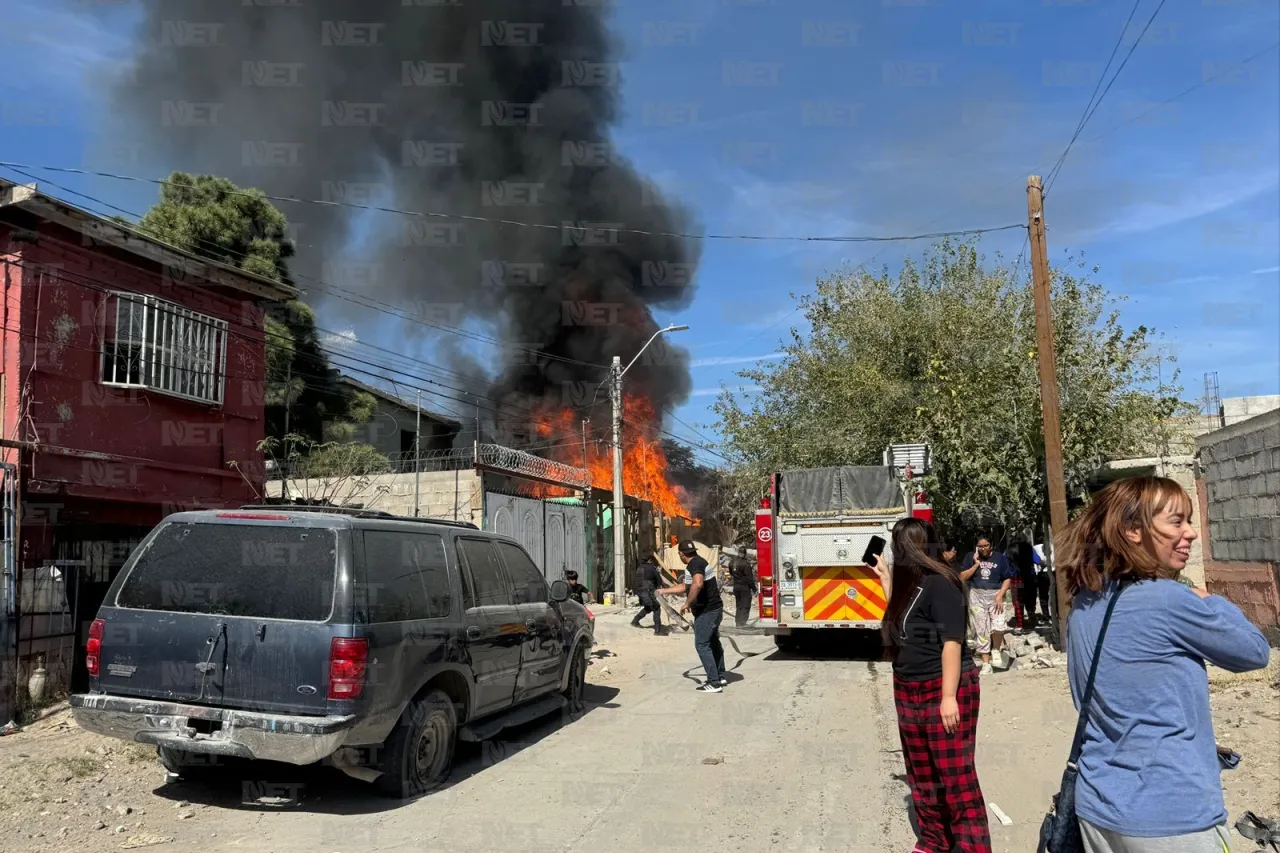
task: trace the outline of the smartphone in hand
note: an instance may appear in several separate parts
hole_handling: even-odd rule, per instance
[[[869,566],[874,565],[876,557],[880,557],[882,555],[886,545],[886,541],[883,537],[877,536],[872,536],[866,550],[863,555],[862,560],[864,564]]]

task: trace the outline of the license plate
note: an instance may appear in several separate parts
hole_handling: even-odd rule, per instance
[[[780,590],[783,592],[799,592],[801,589],[801,581],[785,581],[780,584]]]

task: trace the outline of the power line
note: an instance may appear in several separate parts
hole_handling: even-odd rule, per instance
[[[1047,193],[1060,173],[1072,144],[1097,110],[1131,58],[1157,16],[1165,4],[1166,0],[1161,0],[1111,78],[1093,105],[1091,109],[1087,107],[1076,134],[1064,150],[1055,167],[1046,180],[1045,192]]]
[[[506,413],[525,412],[525,418],[514,422],[524,424],[530,423],[530,418],[544,415],[545,411],[522,405],[512,401],[500,401],[481,394],[476,394],[400,369],[345,353],[328,351],[321,347],[322,351],[335,361],[335,366],[345,371],[357,373],[390,382],[380,371],[402,375],[418,382],[464,394],[467,399],[456,397],[419,386],[409,386],[425,394],[439,396],[462,404],[473,405],[493,414],[492,421],[496,424],[512,422],[501,416]],[[59,278],[73,285],[111,295],[117,292],[109,283],[63,269],[58,269]],[[267,345],[269,332],[260,338],[227,327],[226,334],[249,343]],[[294,375],[304,380],[301,386],[326,391],[326,386],[305,382],[306,378],[323,381],[330,377],[295,370]],[[228,370],[223,373],[226,378],[257,382],[262,381],[264,377],[254,374],[236,374]],[[49,272],[48,266],[11,260],[2,261],[37,272]],[[54,236],[48,239],[68,245],[73,245]],[[500,405],[481,405],[481,399]]]
[[[496,415],[512,411],[523,411],[526,417],[515,422],[498,416],[491,419],[496,424],[510,422],[537,428],[555,429],[567,438],[562,444],[552,444],[547,446],[572,446],[580,443],[581,437],[576,428],[572,430],[559,429],[544,419],[553,412],[508,401],[502,401],[456,388],[393,366],[363,359],[346,353],[328,351],[321,347],[338,368],[396,384],[396,380],[390,378],[377,371],[399,375],[415,381],[463,394],[469,399],[460,398],[403,382],[410,389],[465,404],[472,404]],[[111,295],[116,292],[109,283],[59,268],[58,276],[72,285]],[[650,425],[624,418],[632,427],[645,432],[657,432],[724,459],[722,454],[684,438],[658,425]],[[268,332],[261,338],[228,328],[226,333],[250,343],[266,345]],[[305,379],[324,380],[324,376],[298,371],[294,375],[302,381],[302,386],[324,391],[325,386],[306,382]],[[257,374],[238,374],[226,369],[223,380],[262,381]],[[37,272],[48,272],[47,267],[19,261],[5,260],[10,264]],[[96,353],[97,349],[71,345],[71,348]],[[74,245],[56,237],[49,238],[68,246]],[[480,405],[482,399],[499,405]],[[36,332],[27,333],[38,341]],[[565,407],[573,411],[574,407]]]
[[[460,336],[472,340],[497,346],[505,349],[534,354],[549,360],[606,370],[605,366],[514,345],[480,333],[454,326],[432,322],[406,313],[397,307],[351,290],[327,283],[319,279],[292,272],[294,278],[317,283],[323,292],[353,304],[409,322]],[[49,180],[40,178],[14,166],[0,163],[16,173],[37,181],[43,180],[49,185],[112,210],[132,216],[136,220],[142,219],[139,214]],[[207,240],[201,239],[197,241],[215,249],[220,253],[244,260],[248,257],[246,253],[236,252]],[[158,239],[139,232],[150,239]],[[32,166],[36,168],[55,168]]]
[[[622,228],[610,228],[614,232],[686,239],[860,243],[865,242],[894,242],[941,238],[951,236],[964,236],[1024,227],[1021,223],[990,228],[977,228],[946,232],[889,236],[808,236],[729,234],[702,234]],[[404,216],[454,219],[508,226],[563,231],[574,226],[570,224],[557,225],[451,213],[416,211],[347,202],[282,197],[237,190],[228,193],[281,202],[313,204],[387,213]],[[177,183],[166,179],[157,179],[74,168],[0,161],[0,165],[13,169],[34,169],[162,185],[171,184],[182,187],[195,188],[191,185]]]
[[[1078,122],[1076,128],[1065,149],[1056,162],[1048,178],[1050,184],[1055,176],[1056,171],[1060,168],[1072,146],[1078,138],[1091,114],[1090,110],[1112,64],[1140,4],[1142,0],[1135,0],[1134,4],[1103,69]]]

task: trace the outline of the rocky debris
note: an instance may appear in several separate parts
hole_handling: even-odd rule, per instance
[[[1044,638],[1034,632],[1023,636],[1008,634],[1004,638],[1003,651],[1006,657],[1014,660],[1019,667],[1040,669],[1065,667],[1067,659],[1066,653],[1054,650]]]

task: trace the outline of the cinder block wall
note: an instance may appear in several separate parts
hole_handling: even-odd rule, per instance
[[[473,470],[386,474],[337,482],[319,480],[289,481],[291,496],[330,496],[335,503],[359,503],[368,508],[411,517],[414,511],[415,477],[419,477],[419,508],[420,516],[472,522],[481,527],[483,505],[480,474]],[[267,482],[268,494],[277,498],[281,492],[281,481]]]
[[[1203,513],[1209,522],[1204,544],[1206,582],[1209,590],[1232,599],[1255,623],[1280,635],[1280,423],[1280,410],[1275,410],[1197,438],[1202,477],[1198,489]]]

